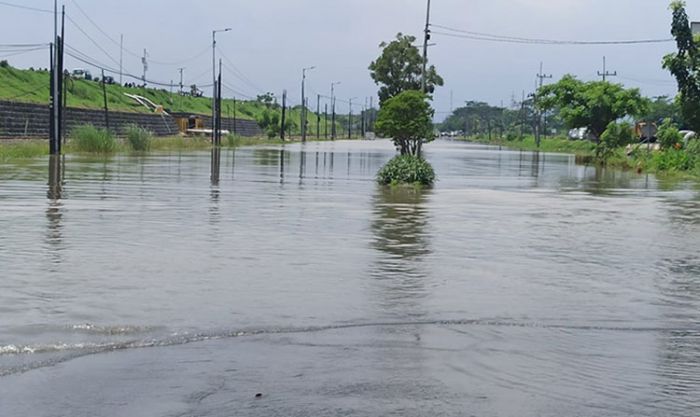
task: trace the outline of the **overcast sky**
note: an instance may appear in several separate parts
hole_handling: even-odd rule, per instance
[[[179,81],[178,67],[185,66],[185,85],[211,83],[211,29],[233,27],[232,32],[217,35],[219,49],[236,67],[238,78],[226,62],[225,83],[247,96],[254,96],[262,90],[279,94],[287,88],[293,102],[299,103],[301,70],[305,66],[317,66],[308,76],[309,93],[315,98],[316,93],[329,95],[331,81],[342,81],[336,89],[339,99],[356,98],[358,103],[377,91],[366,66],[380,54],[379,42],[391,40],[398,32],[413,34],[422,39],[426,0],[194,0],[76,0],[78,4],[102,30],[115,40],[124,34],[124,66],[128,72],[141,75],[141,60],[130,53],[141,54],[146,47],[150,55],[148,78],[164,82]],[[620,75],[612,80],[642,89],[644,95],[675,95],[675,82],[661,67],[661,58],[676,47],[673,43],[636,45],[589,46],[531,45],[488,42],[456,38],[434,34],[429,58],[446,81],[435,95],[435,106],[440,118],[450,109],[450,92],[456,108],[466,100],[478,100],[497,105],[508,105],[512,98],[533,90],[540,62],[544,62],[544,72],[558,78],[568,72],[586,80],[596,79],[605,54],[609,69]],[[464,30],[512,36],[564,40],[622,40],[670,38],[671,16],[667,0],[433,0],[431,23]],[[49,42],[53,32],[52,15],[9,7],[0,3],[0,44]],[[69,21],[67,25],[66,43],[110,67],[118,68],[119,47],[98,30],[80,11],[73,0],[65,2],[68,15],[111,56],[106,55]],[[48,67],[48,53],[32,52],[24,55],[7,57],[13,65],[20,67]],[[3,0],[12,3],[44,9],[52,8],[52,0]],[[700,20],[700,1],[690,1],[688,7],[691,20]],[[67,68],[87,66],[68,57]]]

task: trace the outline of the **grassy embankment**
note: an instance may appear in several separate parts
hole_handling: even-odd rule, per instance
[[[529,135],[520,140],[509,141],[497,138],[472,137],[466,139],[467,141],[511,148],[520,150],[575,154],[590,163],[627,170],[652,173],[665,177],[678,178],[691,178],[696,179],[700,178],[700,151],[697,150],[698,146],[690,146],[685,149],[649,150],[645,145],[640,145],[637,150],[628,155],[625,148],[618,149],[604,161],[595,159],[596,144],[589,141],[572,141],[562,137],[543,138],[538,149],[533,135]]]
[[[161,105],[169,112],[211,115],[211,98],[203,97],[179,96],[176,86],[172,94],[167,89],[141,88],[127,88],[117,84],[106,86],[108,107],[112,111],[148,113],[148,109],[128,97],[124,93],[139,95],[147,98],[157,105]],[[49,104],[49,73],[45,71],[34,71],[17,69],[12,67],[0,67],[0,100],[6,100],[38,104]],[[91,109],[103,109],[104,104],[101,84],[93,81],[79,80],[68,80],[66,84],[67,92],[66,98],[68,107]],[[237,119],[257,120],[267,107],[258,101],[235,101],[235,114]],[[222,117],[233,117],[234,103],[232,99],[222,99]],[[287,117],[296,123],[295,130],[298,134],[300,119],[300,106],[287,113]],[[317,132],[317,119],[314,114],[308,114],[309,132]],[[338,122],[337,126],[338,132],[343,132],[343,127]],[[321,132],[325,131],[323,117],[321,123]]]

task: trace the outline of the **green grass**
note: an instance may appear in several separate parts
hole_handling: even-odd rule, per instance
[[[105,129],[101,129],[90,125],[84,125],[75,128],[71,131],[71,135],[68,143],[78,152],[107,154],[116,152],[119,146],[117,140],[110,132]]]
[[[589,141],[572,141],[562,137],[558,137],[542,138],[539,149],[537,146],[534,136],[528,135],[521,140],[517,139],[510,141],[504,139],[494,138],[490,140],[484,137],[478,137],[466,138],[467,141],[503,146],[515,149],[559,153],[572,153],[581,156],[593,156],[595,153],[595,144]]]
[[[168,89],[142,88],[127,88],[117,84],[106,86],[108,106],[111,111],[149,113],[149,110],[123,94],[128,93],[143,96],[172,113],[185,113],[205,115],[211,115],[211,97],[201,97],[179,96],[175,87],[172,95]],[[45,71],[34,71],[17,69],[12,67],[0,67],[0,99],[20,102],[49,105],[49,73]],[[70,79],[66,82],[68,107],[91,109],[104,109],[102,84],[92,81]],[[266,108],[263,104],[254,100],[245,101],[235,100],[236,119],[257,120]],[[233,117],[234,103],[233,99],[222,99],[222,117]],[[287,112],[287,117],[296,122],[298,132],[300,121],[300,107]],[[317,125],[316,114],[309,114],[309,134],[315,134]],[[346,128],[337,121],[337,131],[341,134]],[[324,121],[322,116],[321,121],[321,133],[324,133]]]
[[[0,163],[31,158],[48,155],[49,151],[48,141],[32,140],[25,140],[0,144]]]
[[[151,132],[145,129],[135,125],[128,125],[125,130],[127,141],[132,150],[139,152],[144,152],[150,149],[153,136]]]

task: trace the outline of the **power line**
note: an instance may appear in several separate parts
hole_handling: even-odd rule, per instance
[[[52,14],[55,12],[51,10],[27,6],[11,3],[3,1],[0,1],[0,5],[21,9],[39,12]]]
[[[449,32],[435,31],[431,33],[447,36],[475,40],[508,43],[531,44],[562,45],[623,45],[646,44],[674,42],[673,38],[657,39],[595,41],[571,40],[563,40],[509,36],[463,30],[436,24],[430,26],[448,31]]]
[[[157,65],[168,66],[180,65],[186,63],[193,61],[199,58],[209,51],[209,46],[208,46],[193,56],[189,58],[177,61],[173,61],[169,62],[165,61],[160,61],[149,59],[149,63]],[[71,0],[81,14],[103,35],[114,44],[118,47],[122,48],[122,44],[112,37],[101,28],[79,5],[76,0]],[[142,55],[125,48],[122,49],[131,56],[141,59]]]
[[[69,21],[101,51],[113,62],[118,66],[120,65],[118,60],[114,58],[96,41],[76,22],[70,16],[66,15]]]

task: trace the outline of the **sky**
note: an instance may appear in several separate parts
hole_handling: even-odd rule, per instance
[[[119,69],[119,36],[124,35],[124,72],[142,75],[141,53],[147,48],[150,62],[147,78],[162,82],[179,84],[179,67],[184,67],[184,84],[211,84],[211,31],[231,27],[231,32],[217,34],[217,47],[224,60],[224,96],[249,97],[269,91],[280,97],[285,88],[292,103],[300,103],[302,67],[317,67],[307,73],[307,94],[313,107],[318,94],[329,96],[331,82],[341,82],[336,88],[340,111],[346,110],[348,98],[363,105],[368,96],[376,97],[377,87],[371,79],[367,67],[380,53],[379,42],[392,40],[398,32],[417,36],[420,43],[426,17],[426,0],[197,0],[64,0],[67,14],[66,44],[106,67]],[[606,55],[608,70],[619,74],[609,80],[640,89],[646,96],[675,95],[677,85],[660,64],[664,55],[675,50],[674,42],[634,45],[543,45],[498,43],[433,34],[428,58],[445,80],[433,97],[438,121],[469,99],[507,106],[515,99],[534,90],[540,63],[553,82],[569,72],[584,80],[596,80]],[[431,17],[434,32],[445,32],[436,25],[469,31],[528,38],[586,41],[670,39],[671,14],[668,0],[432,0]],[[4,2],[41,9],[53,9],[53,0],[4,0],[0,2],[0,44],[50,43],[53,32],[53,16],[45,12],[10,7]],[[48,52],[40,50],[10,57],[0,49],[0,59],[8,59],[14,67],[48,67]],[[700,21],[700,1],[691,0],[687,8],[690,19]],[[66,68],[87,68],[98,74],[98,69],[67,56]]]

